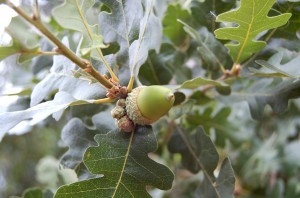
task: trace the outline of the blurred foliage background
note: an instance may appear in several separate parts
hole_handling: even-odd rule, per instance
[[[180,127],[190,138],[200,125],[215,145],[221,160],[229,158],[236,178],[234,194],[236,198],[293,198],[300,197],[300,122],[300,102],[298,98],[300,94],[299,78],[289,79],[278,74],[271,75],[256,64],[255,60],[267,60],[287,72],[299,76],[300,38],[300,4],[296,1],[292,3],[284,0],[277,0],[269,15],[289,12],[293,14],[288,24],[275,30],[271,34],[263,33],[259,38],[269,41],[267,47],[242,64],[241,75],[237,78],[224,80],[231,86],[230,92],[222,86],[206,90],[200,89],[178,89],[176,93],[176,104],[167,117],[162,119],[153,125],[158,141],[158,151],[151,157],[162,162],[172,169],[176,175],[172,190],[165,192],[150,188],[153,197],[197,197],[200,191],[198,187],[204,176],[202,172],[193,172],[192,162],[185,164],[182,160],[187,148],[172,148],[178,139],[174,138]],[[139,71],[139,79],[143,85],[160,84],[174,86],[199,76],[214,80],[223,75],[218,63],[206,50],[210,49],[221,61],[225,69],[231,69],[233,62],[224,45],[225,41],[215,39],[213,31],[225,24],[215,22],[216,15],[230,10],[239,5],[241,1],[229,0],[191,0],[187,1],[177,0],[156,1],[156,14],[160,18],[164,34],[159,53],[151,50],[147,59]],[[73,118],[79,118],[85,127],[84,131],[103,126],[99,119],[101,112],[108,116],[111,106],[86,105],[70,107],[63,114],[59,122],[50,117],[31,127],[30,121],[24,121],[5,136],[0,145],[0,197],[21,196],[26,189],[37,186],[54,191],[60,185],[76,181],[77,177],[75,173],[62,168],[58,163],[66,163],[70,156],[64,156],[68,146],[60,131],[69,131],[69,127],[78,122]],[[32,89],[45,78],[53,64],[52,56],[41,56],[33,57],[26,54],[19,56],[15,53],[0,62],[0,91],[1,99],[0,112],[24,110],[30,107]],[[71,49],[75,50],[80,39],[76,31],[63,29],[51,15],[52,8],[60,5],[63,1],[40,1],[40,8],[48,27],[61,39],[68,34]],[[31,39],[33,49],[38,42],[45,52],[53,48],[49,42],[33,29],[26,26],[21,26],[19,21],[15,20],[16,25],[11,23],[7,28],[15,31],[18,26],[21,38]],[[96,1],[93,7],[87,14],[89,21],[95,21],[100,10],[108,10],[100,1]],[[103,51],[105,55],[114,54],[118,49],[118,44],[112,44]],[[128,82],[126,68],[113,68],[118,71],[123,82]],[[80,179],[88,177],[81,167],[73,165]],[[24,9],[31,10],[32,1],[24,0],[20,2]],[[58,90],[54,89],[43,101],[51,100]],[[9,37],[7,33],[2,33],[2,44]],[[44,195],[51,197],[53,192],[44,191]],[[34,33],[24,36],[24,31]],[[99,92],[96,96],[104,95]],[[114,123],[111,119],[108,123]],[[178,19],[185,23],[180,23]]]

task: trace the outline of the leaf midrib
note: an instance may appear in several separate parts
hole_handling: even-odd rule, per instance
[[[117,182],[117,184],[113,193],[112,198],[114,198],[116,195],[116,191],[117,193],[120,184],[121,184],[127,189],[125,185],[122,183],[122,179],[124,174],[124,171],[126,166],[130,151],[133,139],[134,133],[135,132],[131,132],[131,134],[129,142],[125,156],[121,172],[120,176]],[[130,194],[132,193],[128,190],[128,191]],[[134,129],[133,131],[135,131]]]
[[[235,61],[235,63],[239,63],[240,59],[245,47],[248,40],[250,36],[250,31],[252,27],[254,20],[255,16],[254,18],[254,12],[255,2],[256,1],[252,0],[253,4],[252,10],[251,21],[248,27],[247,33],[245,37],[244,41],[241,48],[240,49],[237,57]]]
[[[190,144],[189,140],[188,140],[180,127],[176,127],[180,135],[187,147],[189,151],[197,162],[197,163],[201,168],[204,174],[207,178],[208,179],[210,184],[214,187],[216,195],[219,197],[217,198],[221,198],[221,196],[219,192],[216,188],[212,179],[202,163],[198,158],[196,153],[195,152],[193,148]]]

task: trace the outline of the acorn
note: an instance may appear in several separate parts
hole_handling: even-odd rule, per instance
[[[126,112],[130,120],[135,124],[143,125],[147,125],[151,124],[167,113],[173,105],[175,98],[173,93],[170,89],[156,85],[151,86],[141,86],[134,89],[128,95],[126,99]]]

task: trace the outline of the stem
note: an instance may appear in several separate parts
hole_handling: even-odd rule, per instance
[[[16,6],[8,0],[5,3],[15,11],[27,21],[34,26],[40,31],[51,41],[59,48],[59,52],[68,58],[77,65],[81,68],[86,70],[89,73],[106,88],[109,89],[113,87],[113,84],[105,78],[94,69],[90,63],[85,60],[84,60],[79,57],[72,51],[67,47],[57,38],[44,26],[38,18],[34,17],[33,18],[26,14],[23,10]]]
[[[119,80],[115,74],[112,70],[110,66],[104,57],[102,52],[100,48],[96,48],[97,51],[102,61],[105,65],[108,71],[115,82],[119,82]],[[93,40],[92,33],[84,16],[83,15],[82,10],[81,12],[80,7],[77,0],[75,0],[76,6],[81,19],[84,25],[91,40]]]
[[[114,99],[108,98],[104,98],[102,99],[94,100],[93,103],[94,104],[106,103],[110,103],[114,101]]]
[[[40,14],[38,6],[38,0],[34,0],[33,2],[34,10],[34,15],[35,19],[40,19]]]
[[[129,94],[132,90],[134,82],[134,78],[133,75],[130,79],[130,80],[127,87],[127,91]]]

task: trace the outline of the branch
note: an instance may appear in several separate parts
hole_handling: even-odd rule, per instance
[[[5,3],[15,11],[27,21],[34,26],[40,31],[51,41],[57,46],[59,50],[58,51],[69,59],[81,68],[85,70],[87,72],[106,88],[109,89],[113,87],[113,85],[110,81],[105,78],[97,71],[95,69],[88,61],[84,60],[79,57],[72,51],[67,47],[57,38],[43,25],[39,18],[33,17],[31,17],[21,9],[20,8],[16,6],[8,0]]]

